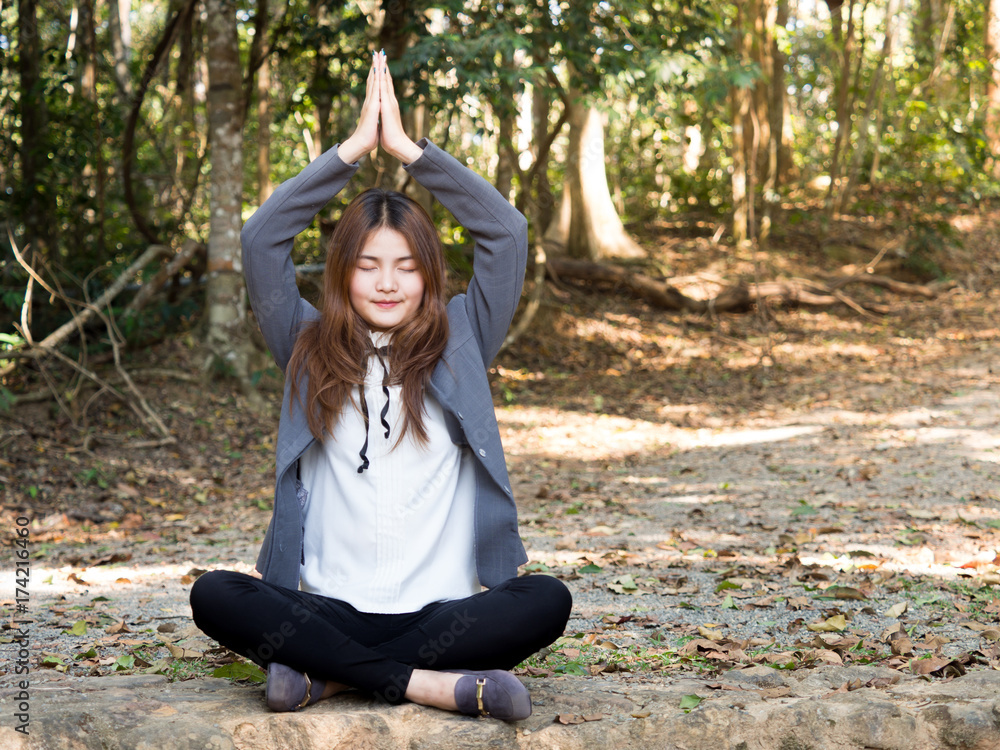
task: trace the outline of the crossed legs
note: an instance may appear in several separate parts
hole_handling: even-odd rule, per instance
[[[201,576],[190,591],[195,623],[211,638],[263,666],[276,662],[326,682],[325,693],[332,694],[342,685],[357,688],[393,704],[408,700],[455,711],[455,684],[462,676],[445,670],[507,670],[562,635],[573,602],[565,585],[553,577],[539,575],[510,579],[491,589],[464,599],[433,604],[417,612],[401,614],[363,614],[345,602],[274,585],[241,573],[217,571]]]

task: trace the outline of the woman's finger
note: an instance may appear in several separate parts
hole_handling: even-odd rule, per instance
[[[394,96],[394,87],[392,78],[386,64],[385,69],[385,73],[384,73],[388,90],[391,95]]]
[[[378,82],[377,71],[378,67],[377,52],[373,56],[372,64],[368,75],[367,88],[369,95],[378,89]]]

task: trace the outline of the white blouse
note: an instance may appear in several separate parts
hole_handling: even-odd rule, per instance
[[[403,613],[416,611],[433,602],[463,598],[481,591],[475,567],[474,538],[475,469],[470,455],[452,442],[445,423],[443,409],[432,396],[426,394],[424,423],[429,439],[424,447],[415,442],[412,429],[397,446],[397,432],[402,423],[401,385],[382,387],[385,371],[377,356],[370,359],[363,392],[368,410],[367,468],[359,473],[363,460],[360,453],[365,441],[365,421],[357,393],[341,414],[332,435],[322,443],[314,442],[300,459],[300,493],[304,522],[304,560],[300,568],[300,589],[349,602],[359,611],[373,613]],[[380,415],[388,399],[388,438]],[[372,336],[377,347],[387,342],[385,334]]]

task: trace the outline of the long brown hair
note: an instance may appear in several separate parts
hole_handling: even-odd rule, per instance
[[[428,437],[424,425],[424,390],[447,342],[448,324],[445,306],[445,264],[440,238],[430,218],[420,205],[401,193],[372,188],[357,196],[345,209],[327,248],[320,319],[305,323],[296,340],[285,376],[292,378],[291,395],[299,398],[311,432],[321,443],[330,432],[358,385],[363,385],[369,356],[375,354],[368,325],[350,304],[350,285],[358,260],[370,237],[381,229],[393,229],[406,239],[425,284],[422,302],[415,316],[394,329],[388,355],[390,383],[402,386],[403,426],[397,433],[397,443],[412,428],[419,443],[425,443]],[[304,402],[298,388],[303,377],[307,377]]]

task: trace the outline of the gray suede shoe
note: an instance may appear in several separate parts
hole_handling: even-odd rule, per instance
[[[529,717],[532,709],[529,692],[515,676],[505,670],[486,670],[482,671],[460,670],[443,670],[464,675],[455,686],[455,700],[459,711],[466,715],[491,717],[505,721],[517,721]]]
[[[319,700],[323,693],[326,683],[320,680],[312,681],[308,675],[281,664],[273,662],[268,665],[266,689],[266,701],[268,706],[272,711],[281,712],[296,711]]]

